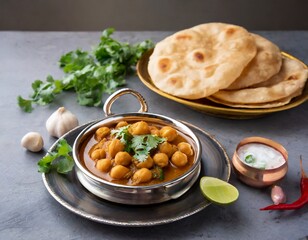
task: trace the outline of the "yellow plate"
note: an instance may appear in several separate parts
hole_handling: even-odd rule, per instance
[[[291,100],[291,102],[283,106],[276,107],[272,108],[268,108],[260,109],[254,108],[250,109],[229,107],[215,103],[205,98],[197,100],[189,100],[177,97],[164,92],[157,88],[153,83],[147,69],[148,65],[149,58],[153,51],[154,50],[150,50],[142,56],[137,65],[137,73],[142,82],[150,89],[160,95],[167,98],[177,102],[181,103],[190,107],[196,110],[203,112],[207,114],[225,118],[244,119],[260,117],[264,115],[293,108],[305,102],[308,98],[308,80],[303,91],[301,95]],[[288,53],[282,52],[282,55],[288,58],[298,61],[303,64],[305,68],[308,68],[306,64],[301,61]]]

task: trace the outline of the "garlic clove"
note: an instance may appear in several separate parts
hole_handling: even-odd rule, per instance
[[[21,145],[28,150],[34,152],[38,152],[43,149],[44,143],[42,136],[39,133],[35,132],[30,132],[23,136],[23,137],[21,140]]]
[[[281,187],[280,187],[276,185],[272,187],[271,191],[271,195],[272,201],[273,201],[275,205],[277,205],[281,203],[285,203],[286,201],[286,196],[284,192]]]
[[[51,136],[59,138],[66,133],[79,125],[79,123],[77,117],[69,111],[63,107],[61,107],[53,113],[47,120],[46,123],[46,127],[48,132]]]

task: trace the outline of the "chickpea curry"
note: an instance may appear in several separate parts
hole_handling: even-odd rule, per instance
[[[137,185],[151,185],[169,181],[182,175],[190,169],[194,162],[194,152],[191,144],[174,128],[170,126],[162,126],[152,125],[144,121],[129,123],[125,121],[121,121],[113,126],[101,126],[82,143],[80,156],[83,164],[87,169],[95,175],[105,180],[120,184],[136,186]]]

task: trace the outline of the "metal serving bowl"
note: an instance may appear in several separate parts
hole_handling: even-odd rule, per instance
[[[80,183],[93,194],[101,198],[118,203],[136,205],[141,205],[159,203],[180,197],[182,195],[189,190],[198,178],[201,167],[201,145],[198,138],[191,129],[184,124],[174,119],[157,114],[147,113],[148,108],[144,99],[140,93],[130,89],[125,88],[116,92],[107,99],[104,106],[104,109],[106,117],[83,130],[76,139],[73,146],[73,156],[75,163],[75,170]],[[99,177],[90,172],[82,163],[80,159],[80,149],[83,142],[87,140],[89,136],[92,136],[97,129],[102,126],[112,126],[121,121],[134,122],[142,120],[154,125],[165,126],[167,125],[173,127],[189,141],[194,151],[194,161],[192,167],[182,175],[177,178],[170,181],[148,186],[135,186],[118,184],[110,182]],[[114,115],[111,111],[111,107],[115,100],[125,94],[131,94],[139,100],[141,107],[138,113],[126,113]]]
[[[269,186],[274,184],[280,180],[286,175],[288,168],[288,153],[286,149],[280,144],[272,140],[266,138],[260,137],[249,137],[244,139],[239,143],[233,156],[232,161],[233,168],[237,176],[240,180],[248,185],[259,188]],[[285,162],[281,166],[271,169],[261,169],[255,168],[246,164],[242,161],[238,155],[238,149],[242,146],[249,143],[260,143],[266,145],[275,149],[283,155]]]

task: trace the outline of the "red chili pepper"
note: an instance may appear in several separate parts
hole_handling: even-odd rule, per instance
[[[277,205],[271,205],[264,208],[259,209],[261,210],[291,210],[298,209],[305,205],[307,202],[308,204],[308,177],[304,171],[303,169],[302,162],[302,158],[300,158],[301,176],[300,186],[301,192],[301,196],[299,199],[292,203],[288,204],[281,203]]]

